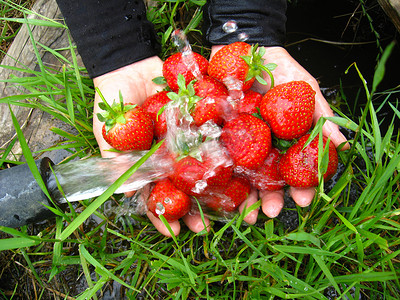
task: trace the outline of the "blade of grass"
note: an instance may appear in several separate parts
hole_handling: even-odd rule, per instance
[[[25,138],[17,120],[11,108],[11,106],[9,106],[9,108],[13,123],[15,129],[26,161],[31,172],[36,181],[43,192],[50,200],[52,198],[51,197],[47,190],[46,186],[40,173],[37,167],[34,159]]]

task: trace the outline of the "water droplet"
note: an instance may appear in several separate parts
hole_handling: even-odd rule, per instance
[[[127,21],[131,20],[133,16],[130,14],[126,15],[125,16],[125,20]]]
[[[239,34],[238,35],[238,39],[243,42],[247,40],[248,40],[249,36],[247,33],[243,32]]]
[[[236,22],[237,21],[231,20],[223,24],[222,29],[227,33],[231,33],[235,32],[238,28],[238,26]]]
[[[155,210],[156,214],[161,215],[165,213],[165,207],[161,204],[163,203],[157,202],[156,204],[156,208]]]
[[[170,198],[166,197],[164,200],[165,205],[166,204],[168,204],[172,203],[172,200]]]

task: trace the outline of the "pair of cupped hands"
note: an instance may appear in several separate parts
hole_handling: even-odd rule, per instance
[[[94,78],[94,84],[101,92],[106,100],[111,101],[119,99],[119,91],[125,100],[140,105],[150,96],[161,90],[162,86],[153,83],[152,79],[162,76],[162,68],[163,62],[157,55],[149,58],[139,61],[103,75]],[[316,101],[314,117],[315,124],[321,116],[328,117],[334,116],[331,108],[322,94],[315,78],[311,75],[282,47],[266,47],[264,58],[266,63],[273,63],[278,64],[273,74],[276,85],[295,80],[302,80],[308,82],[316,92]],[[239,208],[239,212],[252,205],[261,198],[261,207],[264,214],[271,218],[277,217],[284,205],[284,191],[258,191],[253,189],[246,200]],[[95,99],[93,126],[94,133],[103,157],[113,157],[119,153],[108,151],[111,147],[102,137],[102,125],[95,115],[99,112],[98,102],[102,101],[96,92]],[[315,195],[315,188],[309,188],[305,189],[290,187],[289,192],[296,204],[302,207],[309,206]],[[203,219],[200,214],[189,213],[183,217],[183,221],[190,230],[197,233],[205,229],[210,230],[210,222],[207,218]],[[347,140],[339,130],[338,126],[330,121],[326,121],[323,126],[323,134],[331,139],[336,148]],[[166,236],[171,236],[170,232],[161,220],[148,211],[147,216],[159,232]],[[257,220],[259,209],[255,209],[247,213],[243,221],[249,224],[254,224]],[[251,88],[264,95],[269,87],[256,82]],[[179,234],[181,227],[179,220],[168,224],[175,235]],[[212,46],[211,56],[223,46]],[[347,142],[342,149],[348,149]],[[128,194],[134,195],[134,192]]]

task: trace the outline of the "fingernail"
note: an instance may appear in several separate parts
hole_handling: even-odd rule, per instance
[[[281,207],[276,206],[272,206],[268,208],[268,212],[267,216],[271,218],[274,218],[278,216],[281,210]]]

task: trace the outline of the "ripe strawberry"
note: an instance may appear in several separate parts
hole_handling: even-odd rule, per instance
[[[238,113],[243,113],[254,114],[258,113],[258,109],[260,105],[261,101],[263,97],[261,94],[256,92],[252,90],[248,90],[244,92],[244,97],[238,101],[237,105],[237,109]]]
[[[281,84],[269,90],[264,96],[260,105],[260,112],[262,116],[270,126],[273,133],[279,138],[289,140],[300,137],[306,133],[311,128],[315,106],[315,92],[309,84],[303,81],[292,81],[287,83]]]
[[[215,166],[213,162],[205,157],[203,157],[203,161],[199,161],[195,157],[187,156],[175,163],[173,174],[169,176],[172,183],[179,189],[191,196],[198,196],[205,193],[207,188],[213,186],[222,186],[227,184],[231,177],[233,172],[233,167],[223,165]]]
[[[99,103],[99,106],[104,112],[97,114],[100,121],[105,123],[103,126],[102,131],[103,139],[114,148],[121,151],[138,150],[147,150],[151,147],[153,139],[153,124],[149,115],[140,107],[131,103],[123,105],[122,96],[119,103],[114,102],[111,106],[105,101]]]
[[[152,212],[157,218],[159,215],[163,215],[167,221],[171,222],[177,220],[185,215],[189,212],[191,205],[191,201],[190,197],[178,189],[173,185],[169,179],[164,179],[158,182],[157,182],[150,194],[149,198],[147,202],[147,206],[148,210]]]
[[[318,154],[319,136],[315,137],[308,146],[304,147],[310,135],[306,134],[299,139],[293,146],[291,146],[281,158],[278,166],[280,172],[286,183],[291,186],[305,188],[318,186]],[[323,176],[324,180],[328,180],[336,173],[338,165],[338,155],[334,145],[331,141],[329,144],[329,162],[326,171]],[[327,142],[327,137],[323,137],[324,150]]]
[[[184,56],[179,52],[174,54],[167,58],[163,65],[163,75],[168,85],[173,92],[178,92],[179,88],[177,82],[178,73],[184,76],[186,83],[186,85],[193,80],[204,75],[206,75],[208,66],[208,60],[199,54],[194,52],[190,52],[194,55]]]
[[[281,155],[278,149],[273,147],[269,153],[263,164],[258,168],[254,170],[250,170],[246,169],[242,170],[239,170],[240,173],[246,175],[250,182],[252,186],[259,190],[275,191],[283,188],[286,184],[278,170],[278,165]]]
[[[152,120],[154,125],[154,136],[158,139],[162,138],[166,135],[167,129],[166,118],[164,113],[158,114],[161,108],[171,100],[167,95],[169,91],[161,91],[147,98],[141,107],[148,113]]]
[[[248,180],[242,177],[234,176],[226,186],[222,189],[215,189],[206,196],[198,199],[208,207],[215,211],[218,211],[222,213],[227,212],[231,212],[237,209],[240,204],[244,202],[247,198],[251,190],[250,184]]]
[[[252,46],[244,42],[236,42],[223,47],[218,51],[217,51],[210,61],[208,68],[208,75],[212,76],[227,85],[227,80],[231,80],[238,81],[242,86],[243,91],[248,90],[253,84],[256,78],[264,82],[262,78],[262,72],[267,67],[263,65],[264,60],[262,57],[265,51],[257,52],[258,46]]]
[[[219,125],[222,125],[224,121],[223,117],[224,111],[224,107],[229,104],[227,103],[228,91],[224,84],[215,79],[207,75],[202,78],[196,81],[193,86],[197,96],[202,97],[203,98],[197,101],[191,114],[194,120],[195,125],[200,126],[206,122],[210,120]]]
[[[252,115],[246,114],[239,114],[239,116],[227,122],[223,128],[221,133],[220,140],[227,149],[230,156],[234,162],[235,165],[250,169],[258,168],[264,161],[268,154],[271,148],[271,133],[267,124],[260,119]]]

